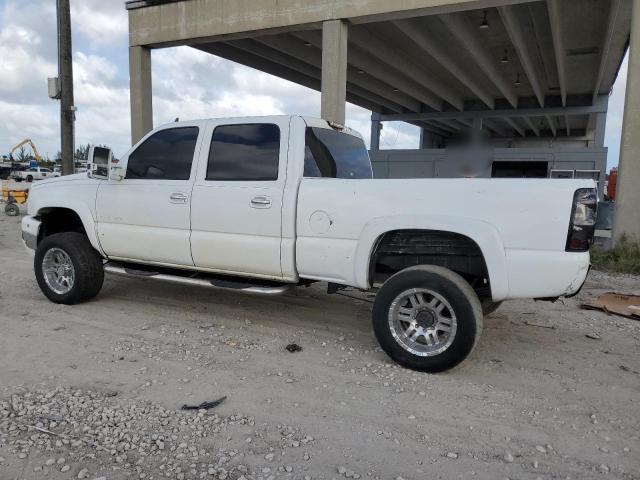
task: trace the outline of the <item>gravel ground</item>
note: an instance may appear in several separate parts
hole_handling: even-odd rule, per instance
[[[108,278],[100,295],[91,302],[71,307],[49,303],[39,291],[32,272],[32,264],[19,242],[19,220],[0,215],[0,479],[276,479],[419,479],[430,478],[543,479],[640,478],[640,322],[579,308],[580,302],[609,290],[640,294],[640,278],[593,272],[579,297],[552,303],[525,301],[507,302],[486,320],[481,344],[461,367],[440,375],[421,374],[397,367],[378,348],[370,327],[370,297],[359,293],[326,296],[321,284],[273,299],[155,283],[148,280]],[[182,411],[180,406],[223,398],[228,398],[215,409]],[[297,342],[304,350],[290,354],[284,346]]]

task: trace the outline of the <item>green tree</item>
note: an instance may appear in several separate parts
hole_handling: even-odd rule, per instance
[[[87,160],[90,147],[90,143],[85,145],[81,145],[76,148],[75,157],[76,160]]]
[[[32,155],[28,153],[24,146],[25,145],[21,146],[16,155],[15,158],[17,162],[27,162],[31,159]]]

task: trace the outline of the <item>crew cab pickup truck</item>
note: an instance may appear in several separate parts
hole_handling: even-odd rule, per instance
[[[539,179],[374,179],[365,143],[356,132],[315,119],[292,115],[191,121],[167,124],[151,131],[117,162],[105,150],[90,153],[90,172],[43,181],[32,187],[22,227],[23,240],[34,255],[35,276],[42,291],[53,302],[72,304],[94,298],[102,288],[104,272],[204,287],[224,288],[259,294],[277,294],[297,285],[328,281],[329,292],[346,287],[377,291],[372,313],[374,333],[385,352],[398,363],[417,370],[435,372],[450,369],[468,356],[480,337],[484,316],[505,300],[519,298],[551,299],[574,295],[585,281],[590,263],[588,249],[593,233],[597,197],[594,181]]]
[[[32,167],[22,171],[16,171],[12,172],[11,177],[17,181],[21,181],[26,180],[27,182],[31,182],[35,180],[42,180],[46,178],[50,178],[57,177],[61,176],[61,174],[50,169],[46,168],[36,167]]]

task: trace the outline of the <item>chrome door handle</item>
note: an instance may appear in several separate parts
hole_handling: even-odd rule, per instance
[[[258,197],[254,197],[251,201],[251,206],[254,208],[269,208],[271,205],[271,201],[269,197],[263,196],[256,196]]]
[[[172,203],[186,203],[188,199],[188,195],[184,193],[178,192],[176,192],[171,194],[169,198]]]

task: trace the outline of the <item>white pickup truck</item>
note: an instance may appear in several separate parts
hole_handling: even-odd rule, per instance
[[[23,241],[34,254],[35,275],[42,291],[53,302],[71,304],[94,298],[102,287],[104,272],[186,284],[264,294],[282,293],[292,286],[327,281],[329,292],[346,287],[377,291],[372,313],[374,333],[383,349],[399,364],[422,371],[436,372],[451,368],[469,355],[481,334],[483,317],[506,299],[523,298],[553,299],[578,293],[590,266],[588,249],[593,235],[597,194],[593,180],[453,179],[373,179],[369,157],[361,136],[347,128],[334,127],[321,120],[291,115],[203,120],[168,124],[151,131],[116,163],[105,149],[97,148],[90,156],[90,172],[40,182],[32,188],[22,226]]]
[[[47,168],[37,167],[32,167],[25,170],[11,172],[11,178],[19,182],[24,180],[28,182],[31,182],[35,180],[42,180],[48,178],[58,177],[62,174]]]

